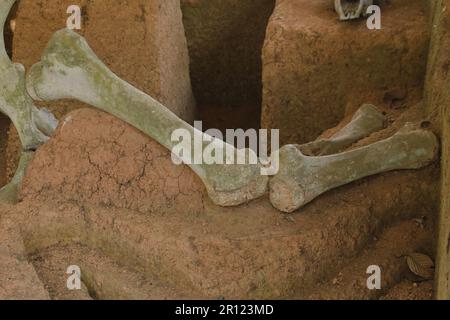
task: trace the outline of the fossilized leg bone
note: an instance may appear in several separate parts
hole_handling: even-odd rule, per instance
[[[40,62],[33,66],[27,78],[27,90],[34,99],[48,101],[67,98],[80,100],[118,117],[140,130],[170,150],[174,148],[175,144],[171,139],[172,133],[176,130],[183,129],[188,131],[192,138],[200,132],[179,118],[169,110],[152,98],[118,77],[102,63],[88,45],[84,38],[68,29],[57,31],[50,41]],[[261,196],[266,192],[268,184],[268,177],[261,175],[259,162],[255,164],[238,165],[234,164],[188,164],[203,181],[211,198],[216,204],[224,206],[237,205]],[[233,154],[237,150],[219,139],[213,140],[226,154],[225,149],[233,148]]]
[[[47,140],[49,136],[57,126],[57,120],[46,110],[40,110],[35,107],[25,88],[25,74],[23,66],[19,64],[13,64],[7,55],[4,42],[3,35],[4,26],[11,9],[16,0],[0,0],[0,26],[1,30],[0,45],[0,111],[10,118],[18,132],[19,136],[24,152],[17,172],[11,184],[6,186],[0,190],[0,199],[10,202],[14,202],[17,197],[15,193],[20,182],[25,169],[30,157],[28,151],[34,150],[40,145]]]
[[[372,0],[334,0],[335,4],[335,8],[339,16],[340,20],[347,20],[356,19],[366,15],[367,8],[372,5],[373,5],[374,1]]]
[[[329,138],[316,140],[312,142],[297,146],[302,153],[303,154],[309,156],[321,156],[336,153],[342,150],[363,138],[368,136],[372,133],[380,130],[384,127],[385,117],[381,112],[377,110],[375,106],[368,104],[363,104],[354,115],[351,121],[344,127]]]
[[[318,196],[329,190],[356,180],[372,175],[393,170],[406,169],[417,169],[430,163],[436,156],[438,149],[438,140],[432,132],[420,129],[416,129],[411,125],[406,125],[393,136],[385,140],[360,148],[334,155],[319,157],[304,156],[296,145],[287,145],[280,149],[280,172],[270,181],[270,199],[274,207],[284,212],[292,212],[311,201]]]
[[[19,164],[14,176],[10,182],[2,188],[0,190],[0,202],[5,203],[13,204],[17,203],[18,199],[18,195],[22,180],[25,173],[27,167],[34,155],[34,151],[29,151],[27,152],[22,152],[20,159]]]

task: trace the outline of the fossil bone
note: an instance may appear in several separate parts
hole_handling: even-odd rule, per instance
[[[270,199],[272,204],[281,211],[290,213],[311,201],[325,192],[332,189],[368,176],[393,170],[410,169],[417,169],[427,165],[435,158],[438,150],[438,142],[436,136],[430,131],[415,128],[413,124],[407,124],[392,137],[370,145],[338,154],[319,157],[304,156],[296,145],[287,145],[279,150],[280,162],[280,172],[270,180]]]
[[[373,106],[363,105],[349,124],[328,140],[321,140],[301,146],[288,145],[279,150],[281,171],[271,180],[271,200],[274,206],[282,211],[291,212],[328,190],[367,176],[391,170],[419,168],[434,159],[437,148],[437,140],[432,133],[422,130],[413,130],[409,127],[404,128],[391,138],[365,147],[335,155],[316,157],[305,156],[300,150],[326,154],[336,152],[367,135],[382,128],[384,118]],[[60,30],[52,37],[40,62],[32,67],[27,79],[27,88],[31,96],[37,99],[47,101],[70,98],[82,101],[114,115],[132,125],[171,150],[176,146],[171,138],[173,132],[181,128],[191,133],[191,137],[202,133],[183,121],[155,100],[118,77],[103,64],[90,48],[84,38],[69,30]],[[211,198],[216,204],[224,206],[237,205],[263,195],[267,188],[268,178],[260,174],[261,164],[250,165],[198,164],[193,163],[191,167],[203,181]],[[235,154],[237,150],[219,139],[212,140],[223,149],[231,148]]]
[[[309,156],[320,156],[334,154],[348,147],[359,140],[370,135],[372,133],[381,130],[384,126],[385,120],[385,116],[372,105],[368,104],[363,104],[354,115],[349,123],[329,138],[322,138],[315,141],[298,146],[302,154]]]
[[[335,9],[339,16],[340,20],[348,20],[357,19],[363,16],[366,16],[368,7],[374,4],[374,0],[334,0]]]
[[[76,99],[96,107],[121,119],[143,132],[170,150],[174,148],[175,144],[171,139],[172,133],[176,130],[183,129],[188,131],[192,136],[204,134],[182,120],[154,99],[118,77],[96,56],[83,37],[66,28],[55,33],[48,45],[42,57],[41,61],[32,67],[27,78],[27,90],[34,99],[49,101],[67,98]],[[237,205],[262,196],[267,191],[268,183],[268,177],[260,174],[262,166],[258,160],[255,164],[197,164],[193,161],[187,164],[194,170],[204,183],[210,197],[217,204],[223,206]],[[234,154],[238,151],[221,140],[214,139],[214,143],[218,144],[226,155],[225,149],[232,149]],[[253,151],[247,150],[248,157],[256,156]]]
[[[21,155],[19,163],[14,176],[9,183],[0,189],[0,202],[3,203],[15,204],[18,200],[18,195],[22,180],[25,173],[27,167],[34,155],[34,151],[24,151]]]
[[[0,190],[0,199],[9,202],[14,202],[17,197],[16,192],[20,184],[23,173],[30,158],[30,153],[47,140],[57,125],[57,121],[50,112],[44,109],[39,109],[34,106],[32,100],[25,90],[25,74],[23,65],[12,63],[7,54],[3,37],[4,26],[10,11],[16,0],[0,0],[0,25],[2,37],[0,39],[0,111],[4,114],[9,117],[17,130],[24,152],[22,155],[18,170],[10,185],[6,186]]]

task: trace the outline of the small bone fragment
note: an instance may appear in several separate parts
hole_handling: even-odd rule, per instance
[[[368,104],[363,104],[354,115],[351,121],[344,127],[329,138],[325,139],[319,139],[315,141],[297,146],[304,155],[313,156],[320,156],[333,154],[343,150],[363,138],[384,128],[385,116],[372,105]]]
[[[372,5],[373,5],[374,1],[372,0],[335,0],[335,9],[339,16],[340,20],[348,20],[357,19],[366,15],[367,8]]]
[[[68,98],[84,102],[111,114],[128,123],[157,141],[171,151],[177,145],[171,139],[172,134],[175,130],[182,129],[187,130],[192,138],[203,134],[182,120],[153,98],[116,76],[95,54],[89,46],[84,38],[70,30],[64,29],[55,33],[48,45],[42,57],[41,61],[33,66],[27,78],[27,90],[34,99],[49,101]],[[259,197],[267,191],[268,177],[260,174],[262,166],[258,160],[256,164],[195,164],[191,160],[189,165],[203,181],[210,197],[216,205],[227,206],[238,205]],[[225,150],[232,148],[231,153],[236,154],[237,150],[232,146],[218,139],[213,140],[226,156]],[[248,157],[258,158],[252,150],[247,150]],[[206,141],[202,145],[206,148],[211,143]]]
[[[421,129],[417,129],[409,123],[391,137],[373,144],[353,150],[334,155],[318,157],[304,156],[296,145],[287,145],[280,149],[280,172],[270,181],[270,199],[273,206],[281,211],[291,213],[327,191],[365,177],[393,170],[408,169],[418,169],[431,163],[438,153],[438,142],[436,137],[432,132]]]
[[[0,190],[0,203],[14,204],[18,202],[18,195],[22,180],[29,163],[34,156],[34,152],[29,151],[27,152],[22,152],[20,159],[19,164],[14,176],[10,182],[2,188]]]

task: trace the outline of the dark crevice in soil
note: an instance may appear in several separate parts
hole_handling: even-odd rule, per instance
[[[275,0],[233,0],[227,1],[217,0],[182,1],[183,20],[189,49],[190,61],[190,70],[193,89],[198,105],[199,115],[204,125],[204,129],[216,128],[222,131],[226,128],[260,129],[260,121],[262,97],[262,65],[261,54],[269,19],[275,7]]]

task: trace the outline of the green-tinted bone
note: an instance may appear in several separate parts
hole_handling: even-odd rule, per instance
[[[53,116],[39,110],[34,106],[32,101],[25,89],[24,69],[22,65],[12,63],[6,52],[4,40],[2,36],[0,40],[0,111],[10,118],[17,130],[24,150],[31,150],[36,148],[48,139],[47,135],[38,129],[38,124],[48,132],[55,128],[57,123]],[[16,0],[0,0],[0,16],[1,36],[3,33],[5,24],[9,13]]]
[[[43,55],[41,62],[33,66],[27,78],[27,89],[33,98],[48,101],[68,98],[76,99],[96,107],[121,119],[140,130],[170,150],[177,146],[171,139],[172,133],[178,129],[186,129],[192,136],[200,133],[190,125],[182,120],[153,98],[116,76],[93,52],[83,37],[72,31],[65,29],[56,32],[50,41]],[[211,198],[216,204],[224,206],[237,205],[261,196],[267,191],[268,177],[261,175],[261,164],[242,165],[206,164],[189,164],[204,183]],[[220,140],[216,140],[223,150],[233,147]],[[204,142],[205,148],[210,142]]]
[[[13,204],[17,203],[18,199],[18,195],[22,180],[29,163],[34,156],[34,152],[31,151],[27,152],[22,152],[18,167],[16,171],[14,176],[10,182],[2,188],[0,190],[0,202],[4,203]]]
[[[385,120],[385,116],[372,105],[368,104],[363,104],[354,115],[349,123],[329,138],[323,139],[319,139],[315,141],[298,146],[302,153],[309,156],[328,155],[336,153],[350,146],[361,139],[368,136],[374,132],[381,130],[383,128]]]
[[[292,212],[311,201],[318,196],[329,190],[362,178],[372,175],[393,170],[406,169],[416,169],[428,165],[436,156],[438,149],[438,140],[432,132],[420,129],[414,129],[412,125],[407,125],[393,136],[387,139],[364,147],[334,155],[318,157],[311,157],[303,155],[296,145],[287,145],[280,149],[280,172],[270,181],[270,196],[272,204],[278,209],[285,212]]]

